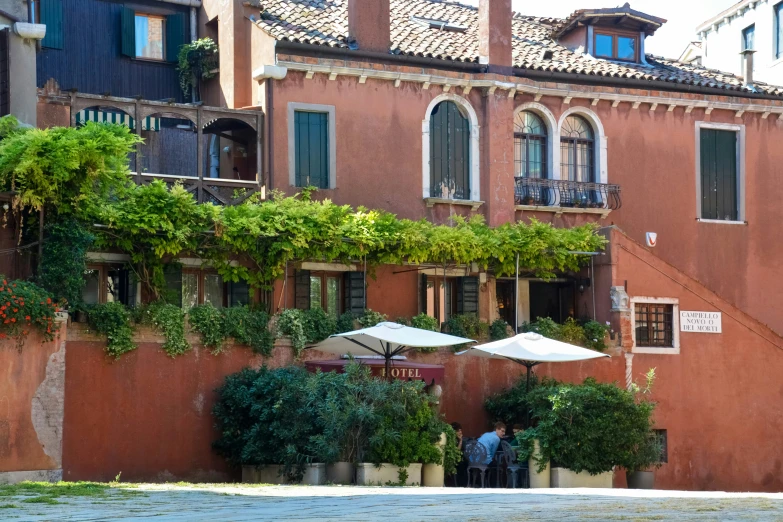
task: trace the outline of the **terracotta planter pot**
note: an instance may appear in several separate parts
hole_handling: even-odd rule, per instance
[[[631,489],[654,489],[654,471],[636,471],[632,472],[628,471],[626,473],[628,488]]]
[[[445,481],[445,474],[443,465],[433,464],[424,464],[422,468],[422,486],[427,487],[444,487]]]
[[[349,485],[354,482],[354,473],[355,471],[353,463],[349,462],[337,462],[327,466],[327,481],[334,484]]]

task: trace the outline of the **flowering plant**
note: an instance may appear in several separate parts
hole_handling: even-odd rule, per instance
[[[24,281],[10,281],[3,279],[0,285],[0,325],[0,339],[15,338],[21,344],[34,327],[42,334],[44,341],[52,341],[58,328],[54,321],[57,307],[47,292],[40,287],[32,283]]]

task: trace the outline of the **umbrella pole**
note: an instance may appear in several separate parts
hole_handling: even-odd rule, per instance
[[[387,381],[391,382],[392,378],[390,370],[391,368],[391,358],[392,356],[389,342],[386,343],[385,358],[385,373]]]

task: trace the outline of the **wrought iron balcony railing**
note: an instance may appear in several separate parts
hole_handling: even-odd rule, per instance
[[[589,208],[615,210],[621,208],[620,186],[615,184],[607,184],[546,179],[518,177],[515,180],[515,200],[517,205],[560,207]]]

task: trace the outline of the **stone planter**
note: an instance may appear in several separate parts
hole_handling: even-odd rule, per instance
[[[326,470],[327,476],[327,481],[334,484],[349,485],[354,482],[354,467],[352,463],[348,462],[338,462],[328,465]]]
[[[535,458],[530,458],[528,462],[530,481],[530,488],[549,488],[551,481],[550,463],[547,461],[546,468],[542,471],[538,473],[538,468],[539,464]],[[533,457],[540,456],[540,445],[539,440],[534,440],[534,444]]]
[[[632,472],[628,471],[626,473],[628,488],[631,489],[654,489],[654,471],[636,471]]]
[[[279,485],[288,483],[285,477],[281,473],[283,466],[277,465],[269,465],[265,466],[242,466],[242,483],[272,484]],[[315,463],[313,464],[308,464],[302,480],[299,484],[306,485],[322,485],[326,483],[326,465],[321,463]]]
[[[362,486],[382,486],[390,483],[395,485],[399,483],[399,467],[391,464],[381,464],[379,468],[375,464],[369,463],[361,463],[357,465],[357,473],[356,484]],[[408,476],[404,485],[409,486],[417,486],[421,484],[422,478],[422,464],[415,463],[409,465],[407,469]]]
[[[578,473],[566,468],[554,467],[551,471],[551,488],[604,488],[611,489],[613,486],[613,472],[608,472],[595,475],[591,475],[585,471]]]
[[[427,487],[444,487],[445,479],[444,467],[442,465],[434,464],[424,464],[422,467],[422,486]]]

